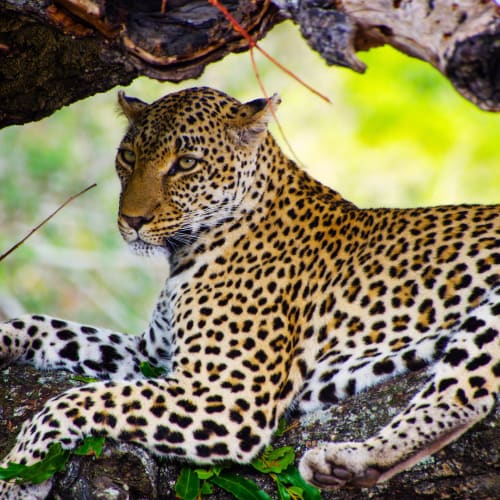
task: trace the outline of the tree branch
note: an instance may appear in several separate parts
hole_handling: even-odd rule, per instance
[[[123,0],[0,0],[0,127],[37,120],[72,102],[119,85],[127,85],[138,75],[176,82],[199,76],[207,64],[220,59],[231,52],[247,50],[248,42],[231,25],[224,15],[206,0],[146,0],[139,2]],[[224,5],[235,19],[256,39],[262,38],[268,30],[287,16],[295,21],[310,44],[330,64],[346,66],[358,72],[364,72],[364,65],[356,56],[356,52],[387,43],[407,54],[429,62],[447,77],[460,93],[484,110],[500,111],[500,18],[497,4],[492,0],[434,1],[420,0],[223,0]]]
[[[363,500],[372,499],[399,500],[403,498],[426,499],[483,499],[496,497],[500,484],[499,473],[500,407],[497,403],[496,411],[451,445],[407,471],[372,489],[354,489],[323,493],[324,500]],[[73,457],[63,473],[58,474],[52,494],[64,499],[104,498],[104,491],[113,491],[116,498],[147,499],[174,498],[173,487],[180,471],[177,464],[156,459],[141,447],[122,443],[108,443],[102,456],[98,459],[90,457]],[[275,441],[274,446],[292,445],[299,457],[308,448],[320,441],[360,440],[372,435],[401,409],[426,378],[425,372],[392,380],[376,388],[346,400],[329,410],[303,416],[297,426]],[[27,367],[14,366],[0,373],[0,456],[4,455],[13,445],[19,426],[43,406],[44,401],[65,389],[78,385],[69,373],[57,372],[43,373]],[[235,466],[235,471],[252,479],[273,498],[278,498],[272,480],[248,467]],[[232,498],[217,490],[208,500]]]
[[[425,0],[302,0],[281,0],[277,2],[300,27],[302,33],[312,47],[320,53],[328,63],[348,67],[358,72],[365,71],[365,65],[356,56],[356,52],[385,44],[389,44],[407,55],[424,60],[439,70],[454,86],[458,92],[484,110],[500,112],[500,8],[494,1],[463,0],[459,2],[452,0],[429,1]]]
[[[2,0],[0,4],[0,127],[36,120],[48,115],[63,106],[98,92],[105,91],[117,85],[127,85],[138,75],[176,82],[199,76],[207,64],[220,59],[229,53],[245,50],[248,44],[232,27],[221,12],[204,0],[168,0],[165,14],[160,13],[162,2],[158,0],[135,2],[103,0],[63,0],[55,1],[23,0]],[[269,0],[230,0],[224,2],[234,18],[258,40],[273,24],[283,19]]]

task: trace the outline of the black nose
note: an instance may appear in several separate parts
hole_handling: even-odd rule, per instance
[[[153,216],[148,217],[138,216],[133,216],[123,215],[122,213],[122,219],[126,222],[128,226],[137,231],[145,224],[149,222],[153,219]]]

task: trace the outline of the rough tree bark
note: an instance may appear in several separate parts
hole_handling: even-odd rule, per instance
[[[451,445],[407,471],[372,489],[355,489],[323,493],[324,500],[355,500],[380,499],[390,500],[473,499],[477,500],[498,498],[500,487],[500,403],[496,410],[486,419]],[[88,498],[92,499],[149,500],[176,498],[173,488],[179,472],[179,465],[157,460],[142,448],[125,444],[108,443],[100,459],[88,457],[73,457],[63,473],[58,474],[51,497],[66,500]],[[275,441],[274,446],[291,445],[297,450],[297,456],[301,456],[307,447],[323,440],[359,440],[372,435],[397,412],[401,409],[426,378],[425,372],[392,380],[372,390],[345,401],[330,410],[310,414],[299,420],[291,419],[297,426]],[[14,366],[0,374],[0,457],[11,447],[20,424],[40,409],[46,399],[77,384],[70,375],[60,372],[42,373],[27,367]],[[249,467],[235,467],[234,471],[254,480],[273,498],[278,498],[270,477],[256,474]],[[207,500],[232,498],[219,490]]]
[[[356,57],[355,52],[386,44],[391,45],[400,51],[428,62],[440,71],[449,79],[458,92],[481,108],[490,111],[500,111],[500,7],[492,0],[337,0],[333,1],[311,0],[281,0],[276,2],[298,23],[304,36],[313,48],[319,52],[329,64],[343,65],[359,72],[365,71],[365,65]]]
[[[0,0],[0,127],[41,119],[62,106],[117,85],[126,85],[139,75],[176,82],[200,75],[207,64],[223,57],[228,53],[246,50],[249,44],[234,30],[220,11],[203,0],[28,0]],[[387,43],[408,54],[429,62],[445,75],[460,93],[485,110],[496,111],[500,110],[500,25],[499,6],[492,0],[442,0],[438,2],[423,0],[273,0],[222,0],[236,20],[257,40],[277,23],[289,16],[296,22],[310,45],[322,55],[328,64],[344,65],[362,73],[364,66],[356,57],[355,52]]]
[[[142,0],[138,2],[130,0],[0,0],[0,127],[39,119],[50,114],[62,106],[117,85],[126,85],[139,75],[176,82],[199,76],[208,63],[220,59],[230,52],[247,49],[247,44],[231,27],[221,12],[204,0],[168,0],[162,14],[162,0]],[[267,0],[230,0],[224,2],[232,14],[251,35],[258,39],[276,22],[281,19],[276,8]]]

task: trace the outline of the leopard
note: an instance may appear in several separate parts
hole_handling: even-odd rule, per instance
[[[281,101],[279,95],[243,102],[210,87],[194,87],[170,93],[150,104],[119,91],[118,100],[128,126],[116,154],[116,170],[121,185],[118,213],[119,232],[132,251],[142,256],[163,255],[170,269],[149,323],[142,335],[133,335],[43,315],[23,315],[0,325],[0,360],[2,368],[16,363],[47,369],[63,369],[98,381],[66,390],[50,400],[22,426],[15,444],[0,463],[32,464],[44,458],[50,446],[57,442],[65,449],[75,449],[88,435],[140,445],[158,456],[196,463],[249,462],[270,442],[281,417],[289,411],[308,412],[332,406],[373,386],[410,372],[427,370],[429,377],[403,410],[366,441],[318,443],[301,457],[299,469],[305,480],[320,488],[371,487],[386,480],[453,441],[487,415],[495,405],[500,373],[500,206],[467,205],[408,208],[360,208],[317,180],[283,152],[268,127]],[[37,485],[0,481],[1,499],[43,499],[50,493],[51,479]],[[167,372],[148,379],[140,369],[144,362]]]

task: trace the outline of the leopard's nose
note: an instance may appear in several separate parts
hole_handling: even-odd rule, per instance
[[[153,216],[148,217],[140,216],[130,216],[122,214],[121,217],[127,224],[129,227],[137,231],[145,224],[149,222],[153,219]]]

